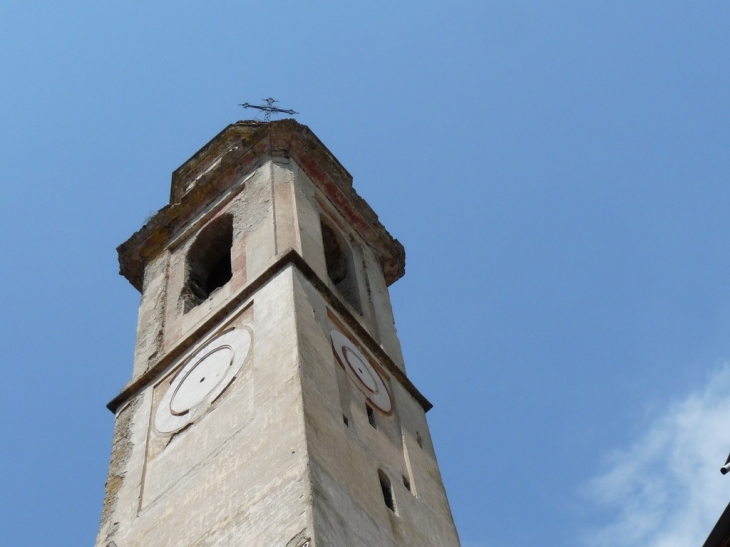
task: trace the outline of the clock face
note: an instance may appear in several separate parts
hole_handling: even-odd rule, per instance
[[[180,430],[205,412],[208,407],[225,389],[233,380],[248,356],[251,344],[251,335],[249,330],[244,328],[236,328],[225,332],[209,341],[195,352],[178,372],[159,404],[155,417],[155,427],[160,433],[167,434]]]
[[[375,407],[387,414],[392,413],[392,398],[381,375],[349,338],[337,330],[332,330],[330,334],[335,355],[339,362],[358,387]]]

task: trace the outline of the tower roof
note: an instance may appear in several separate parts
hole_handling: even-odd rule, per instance
[[[267,158],[284,157],[293,159],[380,258],[387,285],[391,284],[405,274],[405,252],[401,243],[390,235],[366,201],[357,194],[352,184],[352,177],[335,157],[308,127],[290,119],[267,123],[252,121],[240,121],[228,126],[172,173],[170,203],[157,212],[143,227],[117,248],[121,272],[136,289],[142,290],[145,264],[171,241],[183,226],[237,181],[263,163]]]

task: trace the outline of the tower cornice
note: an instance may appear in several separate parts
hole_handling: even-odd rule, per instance
[[[228,126],[172,173],[171,201],[147,221],[143,227],[117,248],[120,265],[120,274],[126,277],[134,287],[142,291],[145,265],[171,242],[182,228],[223,193],[267,160],[283,157],[293,159],[380,258],[386,282],[389,286],[405,274],[405,252],[401,243],[390,235],[371,208],[352,186],[352,177],[334,156],[309,128],[291,119],[266,123],[248,121],[238,122]]]

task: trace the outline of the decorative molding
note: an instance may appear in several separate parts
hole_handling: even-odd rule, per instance
[[[156,213],[143,227],[117,248],[121,274],[126,277],[135,288],[142,290],[145,266],[148,261],[168,246],[185,226],[240,181],[268,159],[291,158],[321,190],[367,244],[373,248],[380,258],[387,285],[391,284],[405,274],[405,251],[400,242],[391,236],[367,202],[358,195],[352,185],[352,177],[308,127],[291,120],[281,120],[262,125],[240,122],[228,126],[173,174],[171,202]]]
[[[410,393],[426,412],[434,406],[420,392],[401,369],[397,367],[393,361],[341,301],[295,249],[288,249],[277,258],[275,262],[260,275],[242,288],[197,328],[182,340],[138,377],[129,383],[106,406],[113,414],[123,404],[147,387],[175,360],[200,341],[200,333],[209,331],[222,322],[237,308],[248,300],[274,277],[288,266],[296,267],[322,296],[330,307],[336,311],[339,316],[386,370]]]

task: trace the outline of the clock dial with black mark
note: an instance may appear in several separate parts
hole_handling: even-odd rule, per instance
[[[338,330],[332,330],[330,334],[334,353],[338,361],[350,377],[374,407],[386,414],[390,414],[393,409],[392,398],[383,377],[350,339]]]
[[[248,356],[252,340],[250,330],[243,328],[234,328],[217,336],[205,344],[194,353],[177,373],[167,391],[160,402],[155,415],[155,427],[160,433],[167,434],[177,431],[189,424],[204,413],[234,379]]]

